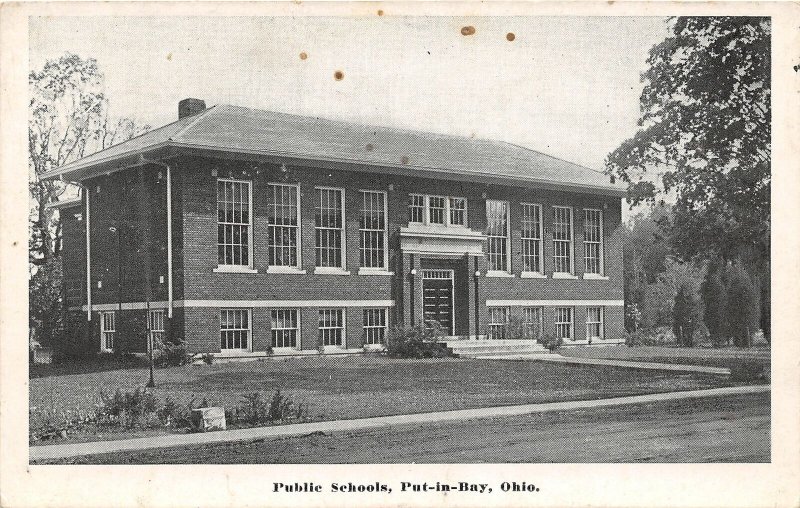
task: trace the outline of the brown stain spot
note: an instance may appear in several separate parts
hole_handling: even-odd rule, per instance
[[[470,36],[475,34],[476,30],[474,26],[465,26],[461,28],[461,34],[465,36]]]
[[[336,72],[335,70],[334,76],[335,80],[340,81],[344,78],[344,74],[341,70],[337,70]]]
[[[506,39],[509,41],[514,41],[515,39],[515,35],[513,32],[509,32],[508,34],[507,32]]]
[[[384,11],[381,9],[380,8],[377,12],[378,17],[379,16],[383,16],[384,15]]]
[[[369,142],[366,146],[366,150],[369,151],[373,151],[374,149],[374,145],[370,143]]]
[[[302,52],[299,54],[299,58],[302,60],[306,60],[308,57],[307,53],[306,52]]]
[[[407,165],[409,162],[409,157],[404,155],[404,156],[401,157],[401,163],[405,165]]]
[[[169,61],[171,61],[173,56],[172,52],[171,52],[167,54],[166,59]]]

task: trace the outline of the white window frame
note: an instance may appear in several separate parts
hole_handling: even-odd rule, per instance
[[[378,270],[383,271],[388,270],[388,193],[384,191],[364,189],[360,189],[359,194],[361,201],[361,206],[359,218],[359,254],[361,267],[365,270]],[[364,213],[364,198],[366,194],[379,194],[383,196],[383,222],[382,226],[383,238],[383,262],[381,266],[372,266],[368,267],[364,266],[364,250],[363,239],[364,233],[380,231],[373,229],[365,229],[361,227],[361,219]]]
[[[533,313],[538,315],[538,328],[536,331],[536,337],[533,339],[538,339],[543,337],[544,332],[543,325],[544,309],[540,306],[534,306],[532,307],[524,307],[522,310],[522,317],[523,323],[526,328],[526,332],[534,322],[529,319],[530,316],[529,313]]]
[[[508,326],[510,322],[510,307],[487,307],[487,339],[496,340],[504,340],[508,338]],[[493,311],[502,311],[504,315],[504,322],[498,322],[494,316],[495,312]],[[500,337],[496,337],[494,332],[494,330],[498,329],[502,332]]]
[[[100,352],[113,352],[116,339],[116,311],[100,311]],[[111,341],[110,348],[107,339],[108,334],[111,336]],[[111,328],[107,328],[109,322],[105,319],[109,316]]]
[[[593,340],[604,341],[604,307],[600,306],[596,306],[592,307],[587,307],[586,318],[586,339],[590,344]],[[600,334],[597,336],[590,335],[590,326],[597,326]],[[593,310],[598,312],[599,321],[590,321],[591,313]]]
[[[522,259],[522,268],[523,272],[540,275],[544,274],[544,261],[543,238],[543,208],[541,204],[521,202],[521,224],[520,228],[521,232],[522,250],[521,261]],[[538,238],[535,238],[523,236],[525,231],[524,223],[526,222],[526,216],[525,211],[527,207],[538,211],[538,219],[539,217],[537,232]],[[525,248],[526,242],[535,242],[538,246],[538,262],[536,267],[532,270],[525,267]]]
[[[423,197],[423,222],[411,221],[411,215],[409,210],[409,223],[447,227],[468,227],[468,199],[462,196],[458,196],[431,194],[409,193],[409,208],[411,208],[414,196]],[[430,198],[440,198],[444,200],[443,223],[432,223],[430,220]],[[453,224],[451,220],[451,200],[462,200],[464,204],[464,224]]]
[[[574,341],[575,339],[574,329],[575,313],[574,307],[555,307],[554,312],[555,313],[554,320],[554,331],[556,336],[565,340]],[[559,326],[564,326],[569,324],[569,338],[564,337],[559,334]],[[569,321],[559,320],[559,311],[564,311],[564,310],[568,312],[569,317]]]
[[[274,209],[268,213],[267,228],[268,228],[267,239],[267,258],[269,263],[270,252],[269,254],[270,245],[269,242],[271,228],[278,227],[294,227],[297,231],[296,257],[297,263],[294,265],[276,265],[270,264],[269,268],[275,271],[282,269],[292,268],[300,270],[302,266],[302,226],[301,213],[300,190],[300,185],[288,183],[268,182],[267,185],[269,192],[272,192],[274,198],[275,187],[294,187],[295,191],[297,213],[296,214],[297,226],[286,226],[284,225],[278,226],[272,223],[270,219],[274,212]]]
[[[584,273],[593,275],[602,276],[604,275],[604,249],[603,228],[604,224],[603,213],[602,209],[590,208],[584,208],[584,236],[583,240],[584,246]],[[587,216],[587,212],[596,212],[599,220],[599,241],[595,242],[589,241],[586,240]],[[587,256],[586,257],[587,247],[590,244],[598,245],[598,272],[588,272],[586,264]]]
[[[385,344],[388,327],[388,309],[384,307],[368,307],[363,309],[362,316],[362,324],[364,332],[364,343],[366,346],[375,345],[380,345]],[[367,319],[371,314],[377,312],[382,316],[383,324],[375,324],[374,319]],[[379,342],[370,341],[370,331],[380,331],[381,339]]]
[[[347,326],[346,308],[320,308],[318,311],[318,340],[325,349],[345,349],[347,342],[346,338]],[[341,327],[324,327],[320,326],[319,322],[322,312],[341,312]],[[341,328],[341,344],[336,344],[328,345],[324,344],[323,330],[337,330]]]
[[[425,215],[426,215],[425,208],[426,210],[425,201],[425,195],[416,193],[410,193],[408,202],[409,224],[426,224]],[[412,208],[421,208],[414,204],[414,197],[418,197],[422,199],[421,211],[422,213],[422,221],[416,221],[412,220],[412,216],[411,211]]]
[[[162,344],[165,336],[165,311],[162,309],[151,309],[148,313],[149,344],[156,348],[160,341]]]
[[[490,264],[486,275],[498,274],[511,274],[511,238],[510,209],[510,202],[504,200],[486,199],[486,212],[487,226],[486,230],[487,240],[487,260]],[[489,203],[501,203],[505,205],[505,214],[506,232],[505,236],[493,235],[489,235]],[[489,249],[492,238],[505,238],[505,266],[501,271],[491,267],[491,262],[489,258]]]
[[[336,191],[340,193],[341,209],[341,213],[342,217],[340,231],[341,232],[340,239],[341,261],[340,266],[320,266],[317,262],[317,250],[319,247],[317,244],[317,231],[321,229],[328,230],[335,230],[335,228],[323,227],[317,226],[315,221],[315,267],[317,272],[322,272],[327,270],[340,271],[345,271],[347,266],[346,237],[346,219],[345,196],[345,188],[318,186],[315,189],[315,216],[320,203],[321,191]]]
[[[221,308],[219,314],[219,328],[220,352],[248,352],[252,351],[252,309],[248,308],[243,308],[231,307],[229,308]],[[222,348],[222,337],[223,331],[246,331],[247,344],[247,348]],[[222,328],[222,316],[223,312],[243,312],[247,314],[247,328]]]
[[[275,350],[297,350],[301,349],[301,311],[297,308],[276,308],[270,310],[270,343]],[[276,340],[275,333],[280,331],[295,331],[295,346],[278,346]],[[279,327],[275,326],[276,322],[276,314],[281,312],[294,313],[296,327],[293,328],[289,327]]]
[[[575,262],[574,243],[574,212],[572,207],[568,206],[553,205],[553,234],[552,238],[553,250],[553,273],[555,278],[559,275],[566,276],[574,276],[575,270],[574,266]],[[565,240],[560,239],[556,240],[555,236],[556,228],[556,210],[558,209],[568,210],[569,216],[569,226],[570,230],[569,239]],[[567,242],[568,246],[567,252],[569,253],[569,272],[557,271],[556,254],[556,242]]]
[[[217,268],[223,271],[226,269],[252,269],[254,265],[253,254],[253,213],[252,184],[252,180],[244,180],[228,178],[217,178],[215,187],[216,199],[217,231],[220,224],[219,217],[219,195],[218,190],[220,182],[239,184],[246,184],[248,189],[248,215],[249,221],[247,225],[248,229],[248,264],[225,264],[219,262],[219,241],[217,232],[217,260],[218,264]],[[244,225],[237,223],[229,223],[225,222],[221,224]]]

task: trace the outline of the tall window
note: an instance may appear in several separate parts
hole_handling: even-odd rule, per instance
[[[274,348],[297,348],[299,328],[298,317],[298,311],[295,309],[275,309],[271,311],[271,343]]]
[[[586,336],[589,341],[596,340],[603,340],[603,307],[587,307],[586,330]]]
[[[555,329],[556,337],[565,340],[573,340],[573,309],[570,307],[555,307]]]
[[[522,242],[522,255],[523,271],[543,273],[542,260],[542,234],[541,205],[522,203],[522,210],[521,232]]]
[[[249,350],[251,327],[249,309],[221,309],[220,314],[220,338],[222,350]]]
[[[218,179],[217,184],[218,241],[218,265],[250,266],[251,226],[251,182],[225,179]]]
[[[466,212],[467,202],[465,198],[457,197],[449,197],[449,220],[450,225],[457,225],[466,226]]]
[[[467,226],[467,198],[458,197],[415,194],[409,194],[409,223],[429,224],[449,226],[457,225],[462,226]]]
[[[496,271],[510,271],[508,252],[509,237],[508,216],[508,203],[504,201],[486,200],[487,219],[488,255],[489,270]]]
[[[542,307],[529,307],[527,308],[523,308],[523,322],[525,329],[526,338],[537,340],[542,337],[543,333]]]
[[[362,200],[360,230],[360,265],[365,268],[386,268],[386,193],[377,191],[361,191]]]
[[[488,338],[493,339],[505,339],[507,335],[507,331],[509,319],[509,309],[505,307],[490,307],[488,310]]]
[[[584,209],[584,269],[585,273],[602,274],[603,269],[602,250],[602,211],[595,209]]]
[[[149,338],[153,348],[157,348],[163,343],[165,334],[164,317],[164,310],[151,310],[148,315],[148,325],[150,337]]]
[[[340,189],[318,188],[315,220],[316,224],[316,267],[329,267],[344,268],[343,243],[344,208],[343,201],[344,191]]]
[[[554,268],[554,272],[559,273],[573,273],[572,264],[572,209],[568,207],[553,206],[554,213],[553,234],[553,246],[554,252],[553,256]]]
[[[343,346],[344,326],[343,309],[319,309],[319,325],[318,330],[320,343],[325,346]]]
[[[101,345],[100,347],[102,351],[113,351],[115,339],[116,323],[114,311],[100,312],[101,340]]]
[[[386,308],[369,308],[363,310],[363,324],[365,340],[365,344],[384,344],[387,325],[386,312]]]
[[[299,267],[299,233],[300,225],[299,186],[283,184],[269,184],[267,194],[268,216],[268,257],[270,266],[278,266]]]
[[[409,223],[424,223],[425,207],[425,196],[418,194],[409,194]]]
[[[447,198],[440,196],[429,196],[429,224],[439,224],[444,225],[446,222],[446,218]]]

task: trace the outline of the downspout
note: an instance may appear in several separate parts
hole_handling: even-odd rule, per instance
[[[90,193],[88,188],[82,184],[78,183],[86,197],[86,218],[85,225],[86,231],[85,235],[86,241],[86,279],[87,301],[87,322],[91,322],[92,308],[91,266],[91,252],[90,229]]]
[[[172,227],[172,198],[171,169],[170,165],[162,162],[141,157],[142,162],[161,166],[166,169],[166,188],[167,228],[167,263],[168,267],[167,274],[167,282],[168,300],[167,317],[172,320],[173,314],[173,250]]]

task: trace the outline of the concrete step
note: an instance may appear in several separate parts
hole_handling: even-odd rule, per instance
[[[560,355],[550,353],[545,350],[544,352],[539,352],[531,354],[490,354],[471,357],[474,358],[497,360],[534,360],[549,359]]]
[[[549,353],[548,350],[536,342],[531,340],[449,340],[444,343],[457,355],[466,358],[485,358],[505,356],[520,356],[544,354]]]

